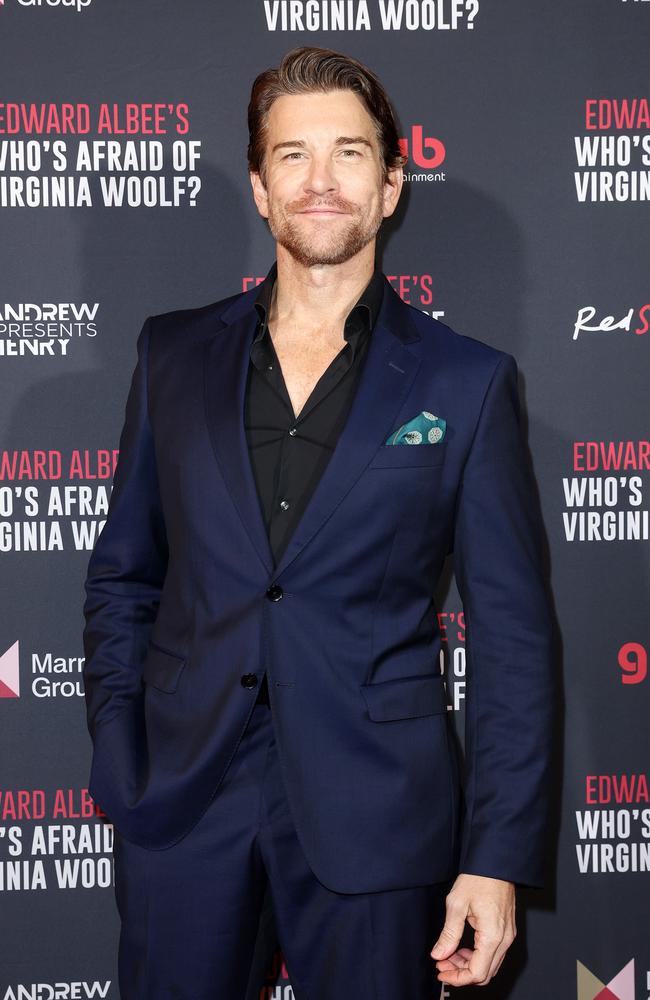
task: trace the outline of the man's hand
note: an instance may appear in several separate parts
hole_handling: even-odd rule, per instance
[[[431,953],[436,962],[439,980],[453,986],[462,986],[471,984],[486,985],[495,975],[516,935],[515,914],[515,886],[513,882],[485,876],[460,873],[446,897],[446,919],[444,927]],[[474,941],[475,949],[457,948],[463,932],[466,919],[475,931]]]

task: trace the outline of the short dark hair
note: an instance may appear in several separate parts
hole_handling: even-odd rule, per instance
[[[278,68],[265,70],[257,76],[253,84],[248,109],[248,126],[249,130],[248,163],[249,171],[258,173],[266,188],[266,165],[265,158],[268,129],[268,116],[271,105],[280,96],[339,90],[351,90],[361,99],[373,122],[383,162],[383,181],[385,182],[388,170],[404,164],[408,158],[401,151],[395,118],[387,93],[376,75],[359,61],[351,57],[325,48],[305,46],[293,49],[285,54]]]

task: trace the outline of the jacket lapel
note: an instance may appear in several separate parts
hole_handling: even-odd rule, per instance
[[[273,572],[274,561],[259,500],[253,471],[250,461],[244,421],[244,405],[250,346],[257,323],[257,313],[251,301],[251,308],[238,315],[225,327],[209,338],[205,346],[204,371],[204,387],[207,421],[213,447],[223,478],[249,537],[268,575]]]
[[[213,447],[225,481],[247,532],[269,576],[277,579],[323,525],[357,480],[377,449],[383,444],[392,429],[420,365],[421,338],[410,318],[409,310],[386,279],[382,305],[370,337],[370,341],[351,408],[332,455],[275,569],[250,460],[244,424],[244,405],[250,346],[257,323],[257,313],[254,306],[255,289],[241,295],[221,316],[225,324],[207,341],[204,367],[206,411]]]

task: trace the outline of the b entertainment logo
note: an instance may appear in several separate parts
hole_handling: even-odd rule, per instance
[[[585,966],[579,960],[577,964],[577,1000],[635,1000],[635,982],[634,959],[631,959],[607,984],[603,983]]]
[[[444,164],[446,156],[446,151],[444,143],[436,137],[424,135],[424,127],[418,123],[411,126],[409,135],[399,138],[400,151],[411,165],[418,169],[411,171],[407,170],[405,164],[404,181],[420,181],[425,180],[446,181],[445,172],[440,169]]]
[[[17,639],[14,644],[0,656],[0,698],[18,698],[20,694],[19,661],[19,642]]]

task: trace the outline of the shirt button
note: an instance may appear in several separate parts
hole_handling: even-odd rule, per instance
[[[295,436],[297,432],[297,428],[293,427],[289,429],[289,434],[293,436]]]
[[[273,370],[273,366],[274,365],[270,364],[267,366],[267,370]]]
[[[288,509],[290,505],[288,501],[286,499],[282,499],[279,504],[280,506],[283,510],[287,510]]]

